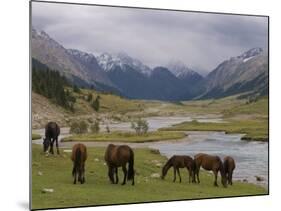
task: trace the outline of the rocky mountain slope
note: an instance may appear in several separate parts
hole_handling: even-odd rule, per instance
[[[267,94],[268,90],[268,53],[260,48],[254,48],[236,57],[233,57],[223,62],[216,68],[207,75],[205,85],[205,92],[201,96],[201,98],[217,98],[244,92],[250,92],[263,95]]]

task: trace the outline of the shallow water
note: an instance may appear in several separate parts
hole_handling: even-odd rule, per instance
[[[196,116],[192,117],[188,116],[172,116],[167,117],[163,116],[159,117],[151,117],[143,118],[148,122],[149,126],[149,131],[155,131],[159,129],[159,128],[168,127],[172,126],[172,125],[184,122],[189,122],[195,120],[199,122],[209,122],[216,123],[225,122],[217,115],[207,115],[205,116]],[[129,122],[122,122],[120,123],[113,123],[109,124],[109,128],[113,131],[119,130],[120,131],[129,131],[127,130],[133,131],[131,128],[131,123]],[[104,131],[105,126],[103,125],[101,127]]]

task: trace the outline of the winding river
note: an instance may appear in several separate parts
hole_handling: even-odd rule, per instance
[[[161,154],[169,157],[175,154],[181,155],[183,154],[192,156],[200,152],[218,155],[222,157],[222,158],[227,155],[234,157],[236,164],[236,168],[234,172],[233,179],[236,180],[246,181],[267,187],[268,183],[268,142],[246,141],[241,140],[242,134],[226,134],[223,132],[218,132],[188,131],[188,136],[180,140],[165,141],[145,143],[129,143],[133,147],[147,147],[159,150]],[[163,127],[167,127],[184,121],[191,121],[195,119],[200,122],[224,122],[219,116],[205,116],[189,117],[187,116],[183,117],[177,116],[175,117],[150,117],[145,119],[148,121],[150,130],[153,131]],[[111,131],[118,130],[126,131],[130,130],[130,123],[113,123],[109,125]],[[87,142],[87,146],[107,146],[107,142],[100,143],[94,142]],[[60,138],[69,136],[69,128],[62,128]],[[63,142],[59,145],[64,148],[70,148],[75,142]],[[44,129],[37,130],[33,130],[33,132],[43,135],[44,133]],[[42,144],[42,139],[34,140],[33,143]],[[260,177],[262,181],[257,181],[256,176]],[[105,126],[100,127],[104,130]]]

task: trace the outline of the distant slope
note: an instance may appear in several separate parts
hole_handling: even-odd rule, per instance
[[[70,50],[66,49],[47,34],[43,31],[38,31],[33,28],[32,31],[32,38],[31,43],[32,53],[32,57],[45,64],[50,68],[58,71],[67,77],[71,82],[81,86],[85,86],[88,87],[92,86],[102,88],[102,84],[104,84],[104,87],[109,87],[113,90],[115,89],[114,86],[106,74],[100,67],[97,63],[96,58],[91,54],[86,53],[76,50]]]
[[[138,60],[130,57],[124,54],[112,55],[105,53],[97,57],[98,62],[99,64],[107,74],[110,79],[120,90],[124,95],[130,98],[141,99],[150,99],[174,101],[191,99],[198,94],[201,93],[201,89],[195,85],[204,78],[194,71],[187,73],[183,73],[179,76],[173,74],[171,70],[165,67],[158,67],[151,69],[147,66],[143,64]]]
[[[204,89],[204,85],[205,81],[204,77],[195,71],[186,66],[185,64],[179,61],[173,61],[175,62],[170,62],[167,66],[168,69],[181,81],[183,85],[183,89],[186,90],[182,95],[181,98],[186,99],[191,99],[203,93]]]
[[[256,95],[268,95],[268,57],[267,52],[265,52],[260,48],[255,48],[246,52],[239,56],[232,58],[221,63],[218,67],[208,74],[206,78],[205,91],[199,98],[218,98],[232,95],[245,92],[250,92]]]

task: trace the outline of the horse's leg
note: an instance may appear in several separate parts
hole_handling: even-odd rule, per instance
[[[116,179],[115,184],[118,184],[119,180],[118,175],[118,168],[116,166],[115,171]]]
[[[122,168],[124,175],[124,179],[122,185],[125,185],[126,183],[127,173],[126,164],[122,166]]]
[[[191,181],[191,169],[187,167],[186,166],[189,176],[189,184]]]
[[[217,181],[217,177],[218,171],[217,170],[213,170],[213,172],[215,176],[214,186],[218,186]]]
[[[113,167],[108,166],[108,176],[112,184],[114,184],[113,169],[112,171]]]
[[[52,154],[54,154],[53,149],[54,139],[50,139],[50,148],[49,152]]]
[[[85,164],[83,163],[82,167],[81,180],[81,184],[85,183]]]
[[[195,169],[196,172],[195,173],[197,177],[197,182],[200,183],[199,175],[200,166],[198,167],[197,165],[196,167],[196,171]],[[195,182],[196,182],[196,181],[195,180]]]
[[[132,180],[132,185],[134,185],[135,184],[134,179],[134,174]]]
[[[226,181],[227,184],[230,184],[230,173],[225,173]]]
[[[173,167],[174,171],[174,177],[173,182],[177,181],[176,180],[176,169],[177,168]]]
[[[55,140],[56,142],[57,154],[59,155],[60,154],[59,149],[58,142],[58,138],[57,136]]]
[[[179,182],[181,183],[181,177],[180,173],[179,168],[176,168],[179,178]]]
[[[232,185],[232,176],[233,172],[232,170],[229,174],[229,184]]]
[[[72,170],[74,178],[73,184],[76,184],[76,169],[74,165],[73,168],[73,172]]]

